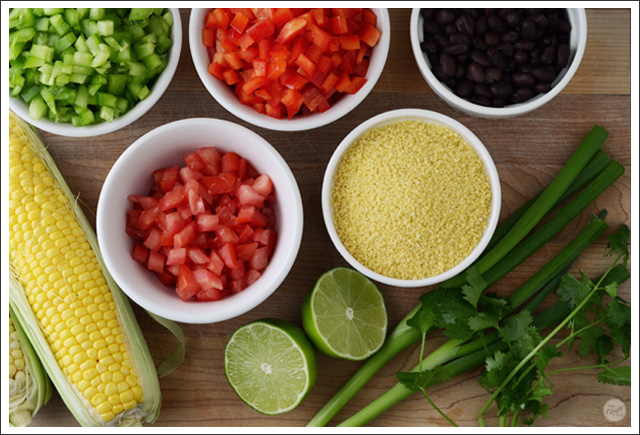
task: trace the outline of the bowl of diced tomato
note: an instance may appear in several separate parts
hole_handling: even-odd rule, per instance
[[[171,122],[146,133],[126,149],[114,164],[105,180],[98,203],[96,220],[97,234],[105,264],[116,282],[131,299],[146,310],[166,318],[185,323],[211,323],[226,320],[249,311],[267,299],[282,283],[293,265],[301,242],[303,222],[302,202],[295,177],[276,149],[260,136],[245,127],[228,121],[205,118],[195,118]]]
[[[388,10],[384,8],[217,8],[213,9],[193,8],[189,24],[189,46],[196,70],[205,87],[218,103],[235,116],[254,125],[272,130],[287,131],[309,130],[329,124],[344,116],[360,104],[373,89],[384,68],[390,46],[390,23]]]

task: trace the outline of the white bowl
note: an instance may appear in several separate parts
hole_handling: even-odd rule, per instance
[[[396,287],[421,287],[436,284],[456,275],[461,272],[473,263],[483,251],[489,242],[495,230],[500,215],[501,201],[501,189],[498,173],[490,154],[476,135],[456,120],[435,112],[419,109],[400,109],[383,113],[372,118],[359,125],[347,135],[336,149],[329,162],[323,180],[321,199],[324,221],[329,235],[337,250],[350,265],[373,280]],[[490,205],[491,209],[487,224],[480,242],[464,260],[451,269],[440,274],[422,279],[408,280],[389,277],[376,272],[365,266],[355,259],[342,243],[334,226],[333,213],[331,202],[334,174],[348,148],[363,134],[367,131],[390,123],[407,120],[418,120],[447,127],[460,134],[463,139],[471,145],[478,154],[483,163],[490,182],[492,196]]]
[[[150,94],[147,98],[139,102],[125,114],[111,121],[87,126],[76,127],[69,123],[56,123],[44,118],[35,121],[29,117],[27,104],[19,97],[15,98],[9,97],[10,108],[23,119],[38,128],[59,135],[71,137],[90,137],[109,133],[120,129],[134,122],[150,110],[162,96],[168,87],[174,75],[179,61],[182,44],[182,30],[180,13],[178,8],[170,8],[173,16],[172,35],[172,45],[169,52],[168,64],[163,72],[157,77]]]
[[[211,323],[226,320],[251,310],[270,296],[284,280],[293,265],[301,242],[303,223],[303,211],[300,193],[294,176],[283,158],[266,140],[243,126],[223,120],[203,118],[195,118],[171,122],[150,131],[141,137],[125,150],[112,167],[103,185],[98,204],[96,221],[98,242],[106,265],[116,282],[131,299],[146,310],[166,318],[185,323]],[[132,204],[126,197],[131,194],[147,195],[152,183],[151,173],[156,169],[176,165],[184,166],[183,157],[203,146],[214,146],[222,152],[233,151],[245,158],[261,173],[267,173],[272,180],[276,197],[275,206],[277,239],[271,260],[260,278],[241,292],[214,302],[183,302],[173,288],[162,285],[154,274],[132,259],[133,240],[125,233],[126,215]]]
[[[438,97],[457,110],[473,117],[493,119],[506,118],[524,115],[537,109],[550,101],[560,93],[570,81],[579,67],[585,50],[587,38],[587,22],[586,13],[583,8],[567,8],[569,21],[572,26],[570,41],[570,54],[568,66],[561,71],[552,84],[551,90],[544,94],[539,94],[526,102],[510,105],[500,108],[495,108],[474,104],[458,96],[435,76],[431,70],[428,58],[421,50],[420,45],[423,40],[423,19],[420,13],[420,8],[413,8],[410,20],[410,37],[413,53],[420,72],[427,83]]]
[[[377,27],[382,33],[379,41],[371,52],[370,63],[366,78],[368,82],[356,93],[351,95],[345,94],[329,109],[323,113],[313,113],[303,116],[297,115],[292,119],[276,119],[265,114],[259,113],[249,106],[242,104],[232,90],[227,84],[211,75],[207,70],[210,63],[207,49],[202,42],[202,32],[206,15],[210,9],[194,8],[191,13],[189,24],[189,44],[193,60],[197,73],[205,87],[217,102],[228,111],[244,121],[263,128],[280,131],[297,131],[308,130],[329,124],[343,117],[357,107],[367,96],[375,86],[384,68],[390,45],[390,32],[391,28],[389,14],[387,8],[372,8],[378,17]]]

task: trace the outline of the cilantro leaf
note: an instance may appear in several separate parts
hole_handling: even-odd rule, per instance
[[[558,350],[556,346],[548,344],[543,346],[537,356],[536,361],[536,365],[542,374],[550,362],[553,358],[562,357],[562,352]]]
[[[498,327],[499,318],[487,313],[483,312],[469,318],[468,323],[469,328],[473,331],[476,332],[482,331],[489,328],[494,328]]]
[[[430,292],[420,298],[422,304],[430,307],[435,314],[434,322],[436,327],[445,330],[445,333],[449,338],[456,339],[466,340],[472,337],[474,333],[468,326],[468,318],[478,314],[478,311],[466,301],[460,289],[446,289],[442,288]]]
[[[604,371],[598,374],[597,378],[599,382],[616,385],[623,386],[631,386],[631,366],[620,366],[618,367],[606,367]]]
[[[627,225],[623,224],[618,227],[618,229],[608,237],[608,246],[610,250],[607,256],[613,256],[616,252],[620,253],[623,257],[623,263],[626,267],[629,256],[628,247],[628,242],[630,235],[630,231]]]
[[[486,283],[476,267],[472,266],[467,269],[466,274],[468,284],[462,287],[462,291],[464,295],[464,299],[477,309],[477,305],[480,298],[483,292],[486,288]]]
[[[592,284],[590,280],[578,280],[573,274],[567,274],[562,277],[559,285],[556,291],[556,293],[562,303],[567,303],[572,310],[583,301],[588,295],[592,289]]]
[[[434,384],[445,382],[451,379],[453,375],[450,369],[443,366],[437,366],[432,369],[424,370],[420,372],[398,372],[396,376],[399,382],[407,388],[413,391],[421,391]]]

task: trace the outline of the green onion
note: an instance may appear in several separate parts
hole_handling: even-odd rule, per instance
[[[34,120],[43,118],[58,122],[71,122],[75,127],[110,121],[124,114],[149,95],[157,77],[168,66],[168,51],[172,44],[171,31],[173,20],[171,11],[161,8],[33,8],[13,8],[9,14],[10,95],[29,103],[29,117]],[[81,86],[81,98],[71,98],[71,92],[78,93]],[[61,86],[70,90],[56,97]],[[94,99],[87,98],[99,93],[106,94]]]
[[[488,253],[484,255],[475,263],[486,282],[494,282],[534,252],[542,240],[548,240],[561,229],[560,224],[575,213],[579,206],[588,206],[584,202],[589,196],[593,199],[614,181],[598,180],[598,187],[591,189],[589,194],[584,194],[579,202],[574,202],[572,207],[559,218],[542,233],[538,232],[528,239],[529,243],[522,247],[516,246],[543,217],[564,197],[565,193],[583,170],[593,171],[587,165],[598,152],[607,135],[606,130],[599,126],[595,126],[560,171],[551,183],[526,210],[515,224],[509,222],[510,228],[499,242]],[[375,374],[383,366],[394,356],[408,345],[418,340],[421,335],[417,329],[406,324],[417,312],[421,306],[417,306],[408,315],[404,317],[390,335],[381,349],[364,363],[356,373],[339,392],[335,394],[306,426],[324,426]],[[466,283],[466,276],[462,275],[443,284],[460,287]],[[592,174],[585,174],[584,179],[592,178]],[[498,263],[497,268],[491,268]],[[485,272],[489,278],[485,279]],[[499,263],[503,259],[505,263]]]

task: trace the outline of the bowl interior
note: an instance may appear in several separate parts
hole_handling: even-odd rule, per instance
[[[203,8],[193,8],[191,14],[189,24],[189,41],[192,58],[197,72],[204,86],[220,105],[237,117],[254,125],[269,129],[281,131],[298,131],[311,129],[326,125],[344,116],[360,104],[372,90],[384,69],[390,45],[390,22],[388,10],[384,8],[372,8],[378,17],[377,27],[382,33],[378,43],[371,52],[370,63],[367,75],[368,82],[355,94],[351,95],[345,94],[328,110],[323,113],[313,113],[302,116],[297,116],[290,120],[286,119],[276,119],[257,112],[250,107],[242,104],[229,86],[211,75],[206,69],[210,62],[206,47],[202,44],[202,29],[209,9]]]
[[[567,66],[561,71],[553,82],[551,90],[544,94],[538,94],[526,102],[510,105],[500,108],[486,107],[474,104],[458,96],[446,85],[436,78],[431,70],[431,66],[427,55],[423,53],[419,44],[424,41],[423,32],[423,26],[424,20],[420,13],[420,8],[414,8],[411,15],[410,28],[410,35],[413,53],[422,76],[435,93],[443,100],[455,108],[469,115],[491,118],[498,118],[522,115],[536,109],[554,98],[569,82],[577,70],[583,56],[586,45],[587,33],[587,23],[585,9],[577,8],[567,8],[568,18],[572,26],[570,41],[570,57]]]
[[[340,143],[329,162],[324,177],[322,189],[322,207],[325,224],[328,232],[336,248],[350,265],[372,279],[390,285],[398,287],[421,287],[439,283],[461,272],[470,265],[483,251],[494,233],[500,215],[501,201],[501,188],[498,173],[494,163],[489,153],[480,140],[467,128],[456,120],[435,112],[419,109],[401,109],[384,113],[368,120],[356,128]],[[487,224],[480,242],[464,260],[453,268],[438,275],[416,280],[406,280],[388,277],[380,274],[364,266],[350,254],[341,241],[334,226],[331,200],[333,185],[333,178],[337,167],[340,163],[345,152],[362,134],[371,129],[391,123],[406,120],[418,120],[447,127],[455,131],[475,149],[483,163],[490,182],[492,194],[491,209]]]
[[[29,117],[27,104],[20,98],[9,97],[9,104],[11,109],[24,120],[41,129],[59,135],[73,137],[88,137],[100,135],[112,132],[131,124],[151,109],[162,96],[168,87],[174,75],[179,61],[182,44],[182,29],[180,13],[178,8],[170,8],[173,16],[172,35],[172,45],[170,49],[168,65],[162,73],[157,77],[150,94],[147,98],[139,102],[124,115],[115,119],[111,122],[103,122],[94,125],[79,127],[75,127],[68,123],[56,123],[44,118],[33,120]]]
[[[226,121],[211,119],[190,119],[170,123],[151,131],[132,144],[116,162],[105,180],[99,200],[97,212],[97,231],[100,245],[107,267],[118,284],[129,297],[145,309],[167,318],[188,323],[209,323],[228,319],[252,309],[268,297],[282,281],[292,266],[299,248],[302,232],[302,203],[295,178],[283,159],[272,146],[259,136],[246,128]],[[276,200],[274,207],[278,237],[270,263],[257,281],[241,292],[216,302],[184,302],[176,295],[175,289],[163,286],[152,273],[131,258],[133,242],[125,233],[126,213],[132,206],[126,195],[135,194],[147,195],[152,183],[152,170],[184,164],[182,157],[202,146],[214,146],[222,152],[234,151],[249,161],[259,172],[268,174],[273,181]]]

